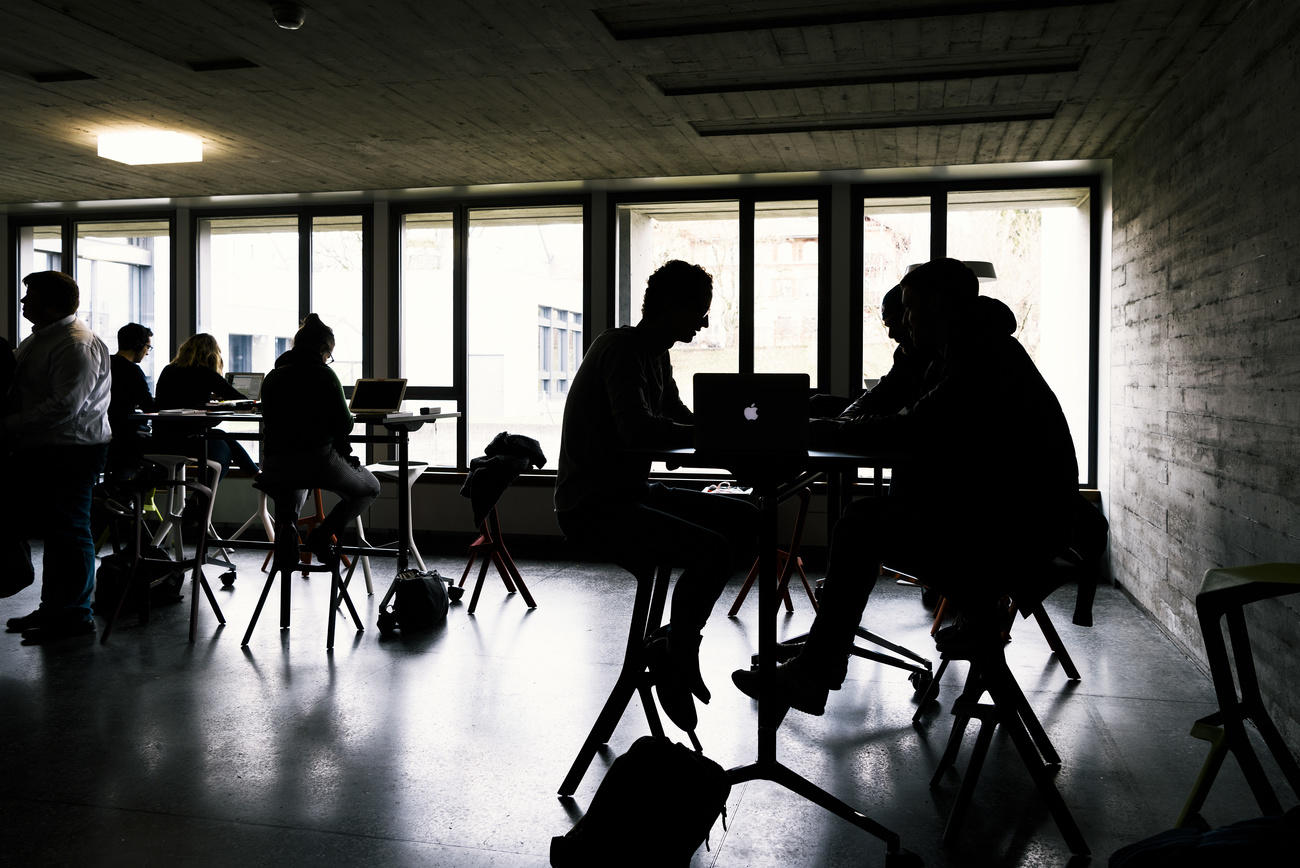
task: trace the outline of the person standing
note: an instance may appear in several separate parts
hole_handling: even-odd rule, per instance
[[[22,539],[42,538],[44,550],[40,607],[28,615],[9,619],[7,630],[22,633],[24,645],[94,632],[91,601],[94,582],[95,552],[90,528],[92,491],[104,466],[111,434],[107,412],[110,401],[111,371],[108,347],[76,316],[80,291],[72,277],[57,271],[34,272],[23,278],[22,315],[33,324],[33,333],[16,348],[14,378],[3,423],[3,432],[12,450],[10,476],[24,502],[18,518]]]

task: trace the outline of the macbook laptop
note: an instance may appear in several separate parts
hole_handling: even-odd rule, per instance
[[[408,381],[404,378],[363,378],[356,381],[349,406],[352,413],[358,416],[383,416],[399,412]]]
[[[245,399],[256,402],[260,399],[260,393],[264,377],[264,373],[246,372],[227,372],[226,378],[230,385],[242,394]]]
[[[693,379],[695,427],[695,445],[698,452],[725,457],[807,457],[810,380],[808,374],[737,374],[697,373]]]

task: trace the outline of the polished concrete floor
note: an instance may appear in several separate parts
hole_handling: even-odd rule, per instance
[[[630,577],[604,565],[525,561],[520,564],[540,607],[530,611],[491,575],[475,617],[456,604],[444,629],[420,637],[384,639],[374,627],[380,598],[356,594],[366,632],[341,621],[335,652],[325,652],[326,580],[293,578],[292,628],[281,633],[271,607],[245,650],[239,644],[261,586],[260,555],[243,554],[233,589],[220,589],[215,568],[208,571],[228,623],[222,628],[204,604],[196,644],[187,642],[188,603],[157,609],[148,626],[127,615],[106,645],[84,636],[48,646],[23,647],[17,635],[0,636],[0,863],[12,865],[545,866],[550,837],[565,832],[586,807],[609,761],[648,730],[635,700],[604,756],[599,756],[572,800],[555,792],[617,674],[632,597]],[[1213,709],[1210,682],[1121,592],[1101,588],[1094,630],[1070,625],[1068,592],[1048,606],[1084,677],[1069,684],[1032,622],[1020,622],[1008,651],[1015,672],[1065,760],[1055,779],[1093,850],[1100,865],[1118,846],[1171,827],[1206,749],[1187,734],[1192,721]],[[961,776],[953,771],[933,790],[927,784],[950,727],[946,704],[957,688],[961,663],[944,680],[939,703],[913,728],[914,695],[903,672],[856,660],[843,691],[832,694],[825,718],[792,712],[779,733],[779,756],[788,765],[894,830],[929,865],[1067,865],[1071,856],[1008,741],[996,738],[960,841],[945,848],[939,840]],[[885,849],[877,840],[772,783],[752,782],[732,787],[726,831],[718,824],[694,866],[801,866],[884,865]],[[702,660],[715,699],[703,710],[699,733],[707,753],[728,767],[754,758],[755,707],[729,684],[729,670],[746,663],[756,640],[757,601],[751,598],[736,620],[717,614],[707,629]],[[882,583],[868,610],[868,626],[932,657],[928,615],[915,589]],[[1204,813],[1214,825],[1258,814],[1235,765],[1229,760]],[[0,602],[0,619],[33,609],[37,588]],[[806,628],[811,610],[798,598],[795,613],[779,617],[783,635]],[[430,566],[459,577],[463,557],[433,557]]]

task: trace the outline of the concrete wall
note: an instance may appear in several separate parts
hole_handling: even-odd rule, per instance
[[[1193,600],[1207,568],[1270,561],[1300,562],[1300,179],[1300,5],[1280,0],[1252,3],[1114,160],[1113,234],[1110,315],[1110,504],[1113,574],[1193,657],[1205,660]],[[1300,699],[1295,690],[1300,627],[1299,596],[1255,605],[1249,622],[1265,692],[1291,745],[1300,745]]]

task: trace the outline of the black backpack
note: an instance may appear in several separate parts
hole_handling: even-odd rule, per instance
[[[428,631],[445,622],[451,598],[459,598],[462,588],[453,588],[449,594],[446,580],[436,571],[422,571],[411,568],[399,572],[396,578],[391,611],[380,610],[378,625],[382,634],[389,635],[398,628],[405,632]]]
[[[591,868],[617,865],[662,868],[666,866],[687,866],[721,814],[725,830],[725,804],[731,788],[724,770],[713,760],[665,737],[643,736],[612,763],[584,815],[566,835],[552,838],[550,860],[553,868]]]
[[[180,602],[184,598],[182,592],[185,579],[185,571],[173,564],[170,554],[161,548],[147,543],[142,546],[142,557],[135,585],[129,591],[122,607],[123,612],[141,608],[140,590],[147,580],[149,588],[149,602],[151,606]],[[95,574],[95,591],[94,608],[97,613],[108,615],[114,611],[124,586],[130,577],[133,555],[129,549],[105,555],[100,561]]]

